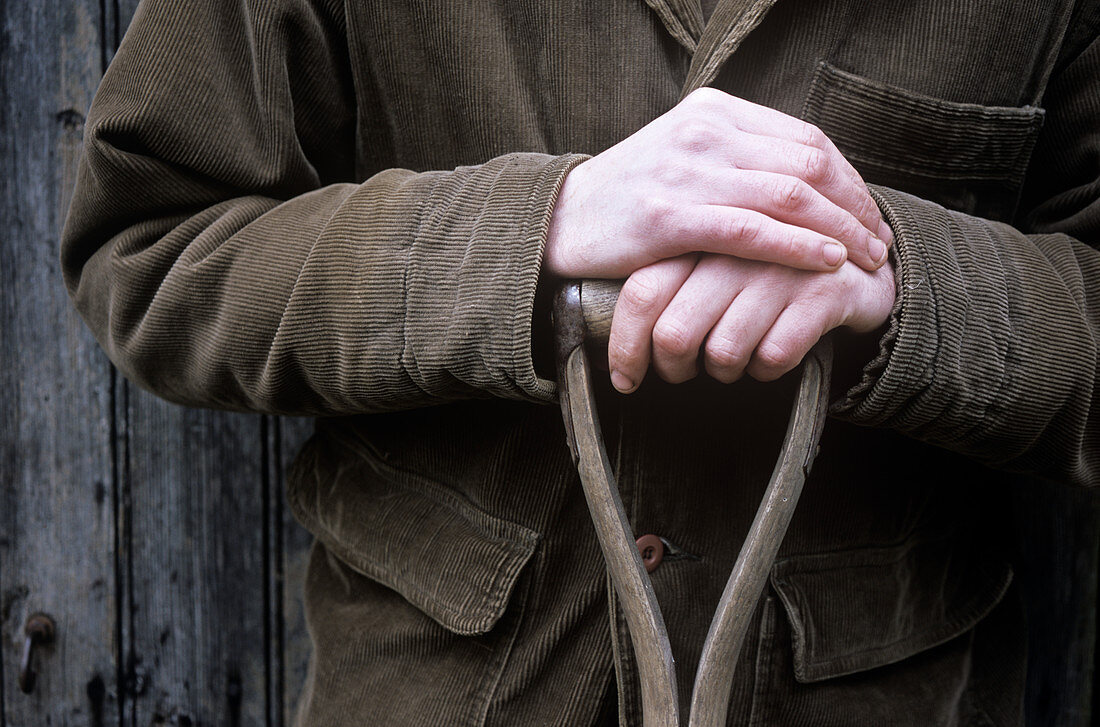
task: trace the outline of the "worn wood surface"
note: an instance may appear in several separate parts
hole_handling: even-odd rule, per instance
[[[275,464],[272,478],[274,499],[279,506],[272,511],[276,514],[273,530],[281,539],[274,551],[281,555],[274,576],[277,580],[277,590],[282,594],[276,621],[279,631],[281,665],[278,674],[278,699],[273,701],[273,708],[281,710],[283,723],[273,717],[269,725],[291,725],[298,697],[307,675],[310,644],[305,625],[301,587],[305,580],[311,536],[294,520],[286,504],[283,475],[300,448],[312,431],[312,421],[298,418],[280,418],[275,421],[273,457]]]
[[[2,657],[3,724],[10,726],[117,724],[117,707],[108,696],[115,688],[116,621],[111,414],[112,371],[69,304],[60,278],[57,254],[59,233],[74,179],[83,118],[101,71],[100,1],[82,0],[62,3],[2,2],[3,45],[0,55],[0,78],[3,84],[0,160],[3,190],[0,206],[0,286],[3,292],[0,319],[0,618]],[[38,684],[33,694],[24,696],[16,686],[24,622],[35,611],[49,612],[58,625],[58,641],[38,654]]]
[[[0,394],[0,727],[184,725],[290,725],[309,656],[300,593],[310,539],[286,512],[282,473],[311,427],[307,421],[179,409],[158,401],[119,378],[68,303],[57,266],[58,240],[75,174],[84,119],[93,91],[136,7],[136,0],[16,0],[0,4]],[[1046,487],[1018,491],[1024,589],[1031,603],[1033,658],[1028,707],[1033,725],[1088,725],[1095,712],[1096,602],[1100,517],[1097,495]],[[58,623],[58,640],[38,654],[39,684],[30,696],[15,687],[25,620],[36,611],[47,611]]]
[[[164,403],[119,378],[67,300],[58,266],[58,241],[76,171],[85,114],[95,88],[137,3],[66,0],[57,3],[2,3],[0,150],[3,192],[0,202],[0,427],[0,726],[9,727],[48,725],[290,725],[310,650],[299,595],[310,540],[285,509],[282,472],[311,428],[310,422],[186,409]],[[57,621],[58,641],[37,653],[39,680],[32,695],[21,694],[16,685],[24,622],[35,611],[45,611]]]
[[[642,695],[643,721],[647,726],[684,724],[677,703],[676,675],[663,618],[632,533],[603,440],[592,385],[592,370],[582,337],[605,344],[621,287],[615,281],[600,281],[567,282],[555,295],[553,314],[559,366],[559,393],[571,446],[604,559],[626,620],[637,663]],[[726,723],[734,670],[750,622],[792,518],[817,449],[827,416],[833,355],[832,339],[827,337],[818,342],[802,364],[802,376],[779,457],[752,524],[746,536],[710,624],[696,672],[687,723],[692,727],[720,727]]]
[[[643,723],[648,727],[678,727],[679,709],[675,666],[663,615],[635,542],[605,447],[592,387],[592,371],[583,343],[582,285],[572,282],[556,293],[553,305],[561,404],[574,459],[607,569],[627,621],[636,661],[642,696]]]
[[[261,417],[192,410],[171,405],[129,387],[125,414],[128,425],[123,487],[129,496],[123,547],[134,567],[127,581],[123,626],[126,678],[132,686],[131,708],[135,725],[188,723],[236,726],[265,724],[268,625],[265,604],[272,600],[265,575],[265,494]]]

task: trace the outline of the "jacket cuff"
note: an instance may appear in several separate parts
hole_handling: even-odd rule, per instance
[[[1005,357],[997,354],[1010,336],[1006,281],[996,273],[997,251],[991,233],[969,218],[922,199],[884,187],[870,186],[870,191],[895,235],[893,254],[897,298],[876,356],[865,366],[861,380],[832,405],[831,413],[859,425],[892,427],[910,433],[929,426],[940,432],[953,432],[961,436],[977,428],[1005,383]],[[966,240],[967,250],[956,249],[957,240]]]
[[[579,164],[589,159],[590,155],[571,154],[556,158],[545,168],[528,192],[526,226],[515,270],[517,284],[514,288],[510,337],[511,343],[512,378],[515,388],[513,395],[544,402],[553,400],[556,395],[556,382],[538,375],[535,369],[532,344],[536,294],[550,221],[561,188],[568,173]]]
[[[561,185],[570,170],[589,157],[573,154],[555,157],[531,153],[509,154],[478,166],[457,169],[436,185],[423,206],[406,267],[406,321],[403,366],[420,389],[432,396],[442,396],[458,382],[491,396],[548,402],[555,395],[554,383],[536,375],[532,354],[532,321],[536,289],[550,220]]]

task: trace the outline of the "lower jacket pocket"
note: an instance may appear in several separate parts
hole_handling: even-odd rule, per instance
[[[309,441],[289,472],[288,499],[295,516],[328,550],[358,572],[394,590],[444,628],[458,635],[487,634],[503,615],[520,574],[532,556],[540,536],[526,527],[492,516],[439,483],[389,465],[366,452],[354,451],[317,435]]]
[[[772,572],[772,583],[786,611],[790,623],[795,678],[802,683],[816,682],[894,663],[951,640],[971,629],[1000,602],[1012,580],[1012,570],[1005,559],[969,539],[952,534],[929,536],[916,535],[896,546],[797,556],[779,560]]]

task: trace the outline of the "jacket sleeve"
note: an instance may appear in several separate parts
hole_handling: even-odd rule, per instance
[[[76,191],[62,240],[62,266],[73,300],[112,360],[130,379],[168,399],[192,405],[295,414],[341,414],[414,407],[456,398],[495,396],[544,400],[552,396],[552,384],[535,376],[530,351],[532,306],[549,215],[564,175],[584,157],[515,154],[447,172],[384,171],[355,184],[355,106],[341,3],[336,0],[258,0],[243,2],[148,0],[142,4],[92,104]]]
[[[1054,75],[1045,95],[1046,122],[1033,156],[1017,227],[968,216],[881,186],[871,190],[896,234],[897,303],[880,354],[865,371],[864,380],[834,407],[834,413],[855,423],[891,427],[919,439],[954,450],[1001,469],[1029,472],[1079,485],[1100,485],[1100,220],[1100,42],[1094,37]]]

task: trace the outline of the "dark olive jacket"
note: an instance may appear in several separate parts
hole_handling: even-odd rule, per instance
[[[638,724],[636,670],[562,436],[554,389],[532,347],[541,318],[540,258],[556,193],[569,169],[672,108],[690,77],[818,124],[863,174],[896,236],[897,304],[877,350],[862,354],[842,341],[841,354],[870,363],[837,398],[814,469],[740,658],[729,723],[761,725],[1004,725],[1020,721],[1025,641],[1005,541],[1004,488],[1016,476],[1095,486],[1100,478],[1100,406],[1096,406],[1100,309],[1100,15],[1097,2],[734,0],[721,4],[705,43],[698,0],[514,1],[144,0],[95,98],[61,256],[73,299],[114,361],[131,379],[175,402],[235,409],[317,415],[319,428],[290,473],[290,501],[317,539],[305,592],[316,651],[301,711],[302,725],[580,725],[591,723],[614,673],[624,721]],[[665,557],[652,576],[687,691],[707,625],[778,450],[792,385],[696,381],[676,388],[650,380],[628,398],[600,391],[605,432],[635,531],[663,537]]]

